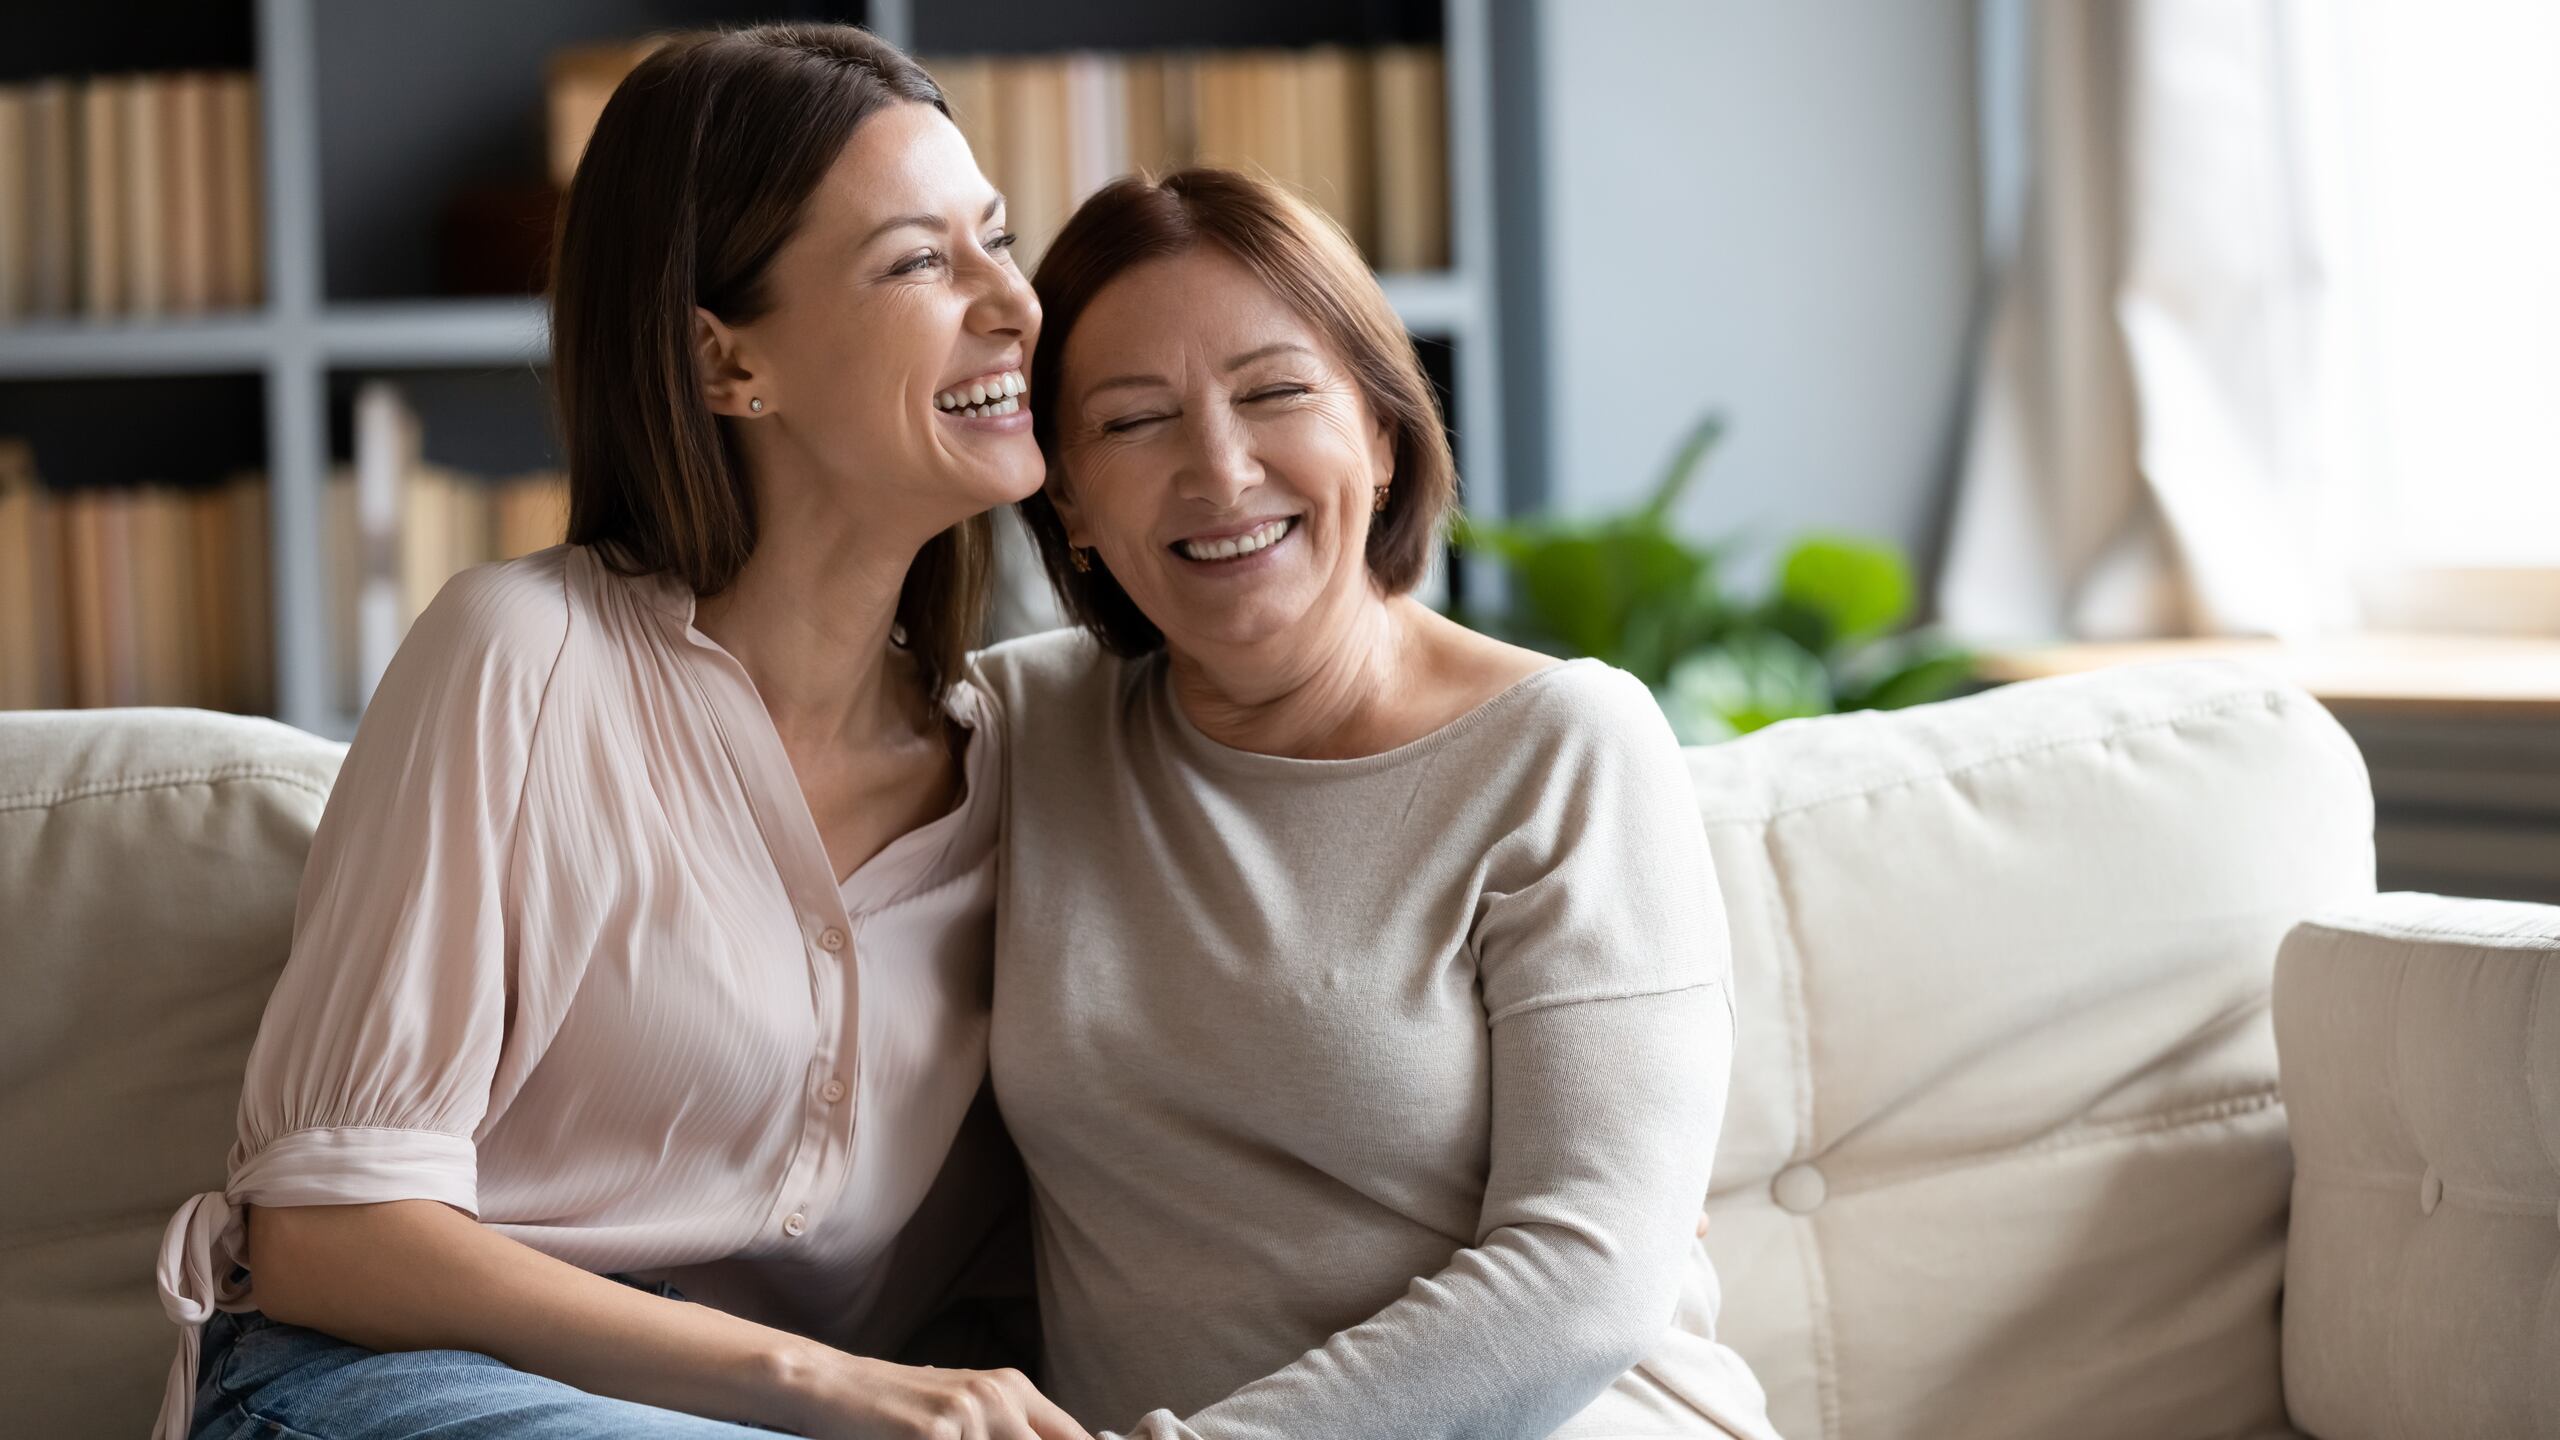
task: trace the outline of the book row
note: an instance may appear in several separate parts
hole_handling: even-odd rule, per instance
[[[28,446],[0,439],[0,709],[175,704],[262,714],[273,708],[267,496],[264,476],[245,472],[208,486],[51,489],[38,482]]]
[[[264,475],[244,472],[210,485],[52,489],[37,480],[23,444],[0,440],[0,709],[173,705],[272,714],[275,702],[268,490]],[[463,569],[559,544],[566,524],[566,479],[550,471],[493,479],[418,462],[393,472],[387,507],[359,485],[359,466],[340,466],[330,477],[323,512],[329,616],[342,711],[358,710],[408,627],[447,580]]]
[[[237,72],[185,72],[47,79],[0,87],[0,324],[22,318],[141,317],[254,307],[264,293],[259,104],[255,76]]]
[[[1202,163],[1246,170],[1287,184],[1329,214],[1381,271],[1430,271],[1451,263],[1445,63],[1436,46],[1199,52],[1074,53],[1025,57],[923,56],[983,169],[1008,199],[1008,224],[1018,237],[1017,258],[1027,271],[1078,203],[1112,178]],[[547,111],[553,179],[564,187],[612,88],[652,48],[645,42],[563,50],[549,65]]]

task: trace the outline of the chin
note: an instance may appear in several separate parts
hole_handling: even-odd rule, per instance
[[[1211,649],[1237,649],[1262,645],[1285,635],[1308,621],[1305,607],[1248,605],[1223,612],[1205,612],[1199,607],[1190,607],[1178,641],[1196,652]]]
[[[1034,446],[1025,461],[998,466],[974,468],[958,478],[954,487],[981,501],[981,508],[989,509],[1019,503],[1040,489],[1045,479],[1045,468]]]

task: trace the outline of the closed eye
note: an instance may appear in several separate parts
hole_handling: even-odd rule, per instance
[[[1130,432],[1142,426],[1158,422],[1169,417],[1152,414],[1121,417],[1101,423],[1098,428],[1105,434],[1117,435]]]
[[[1301,396],[1311,393],[1310,387],[1297,384],[1281,384],[1267,387],[1249,394],[1245,398],[1248,403],[1271,399]]]
[[[917,273],[929,266],[938,265],[944,262],[944,256],[937,250],[929,250],[909,258],[895,266],[889,273],[894,276]]]

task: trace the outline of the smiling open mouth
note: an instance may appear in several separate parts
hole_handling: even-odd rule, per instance
[[[1020,370],[1008,370],[962,384],[935,396],[935,406],[940,412],[975,418],[983,418],[1013,414],[1021,408],[1021,396],[1027,393],[1027,381]]]
[[[1175,542],[1170,548],[1185,558],[1205,562],[1230,561],[1244,558],[1274,546],[1298,526],[1302,516],[1271,520],[1244,534],[1206,541],[1186,540]]]

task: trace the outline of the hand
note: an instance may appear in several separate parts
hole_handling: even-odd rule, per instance
[[[1088,1432],[1039,1392],[1021,1372],[1009,1369],[986,1371],[903,1366],[829,1351],[826,1359],[809,1378],[797,1431],[816,1440],[1092,1440]]]

